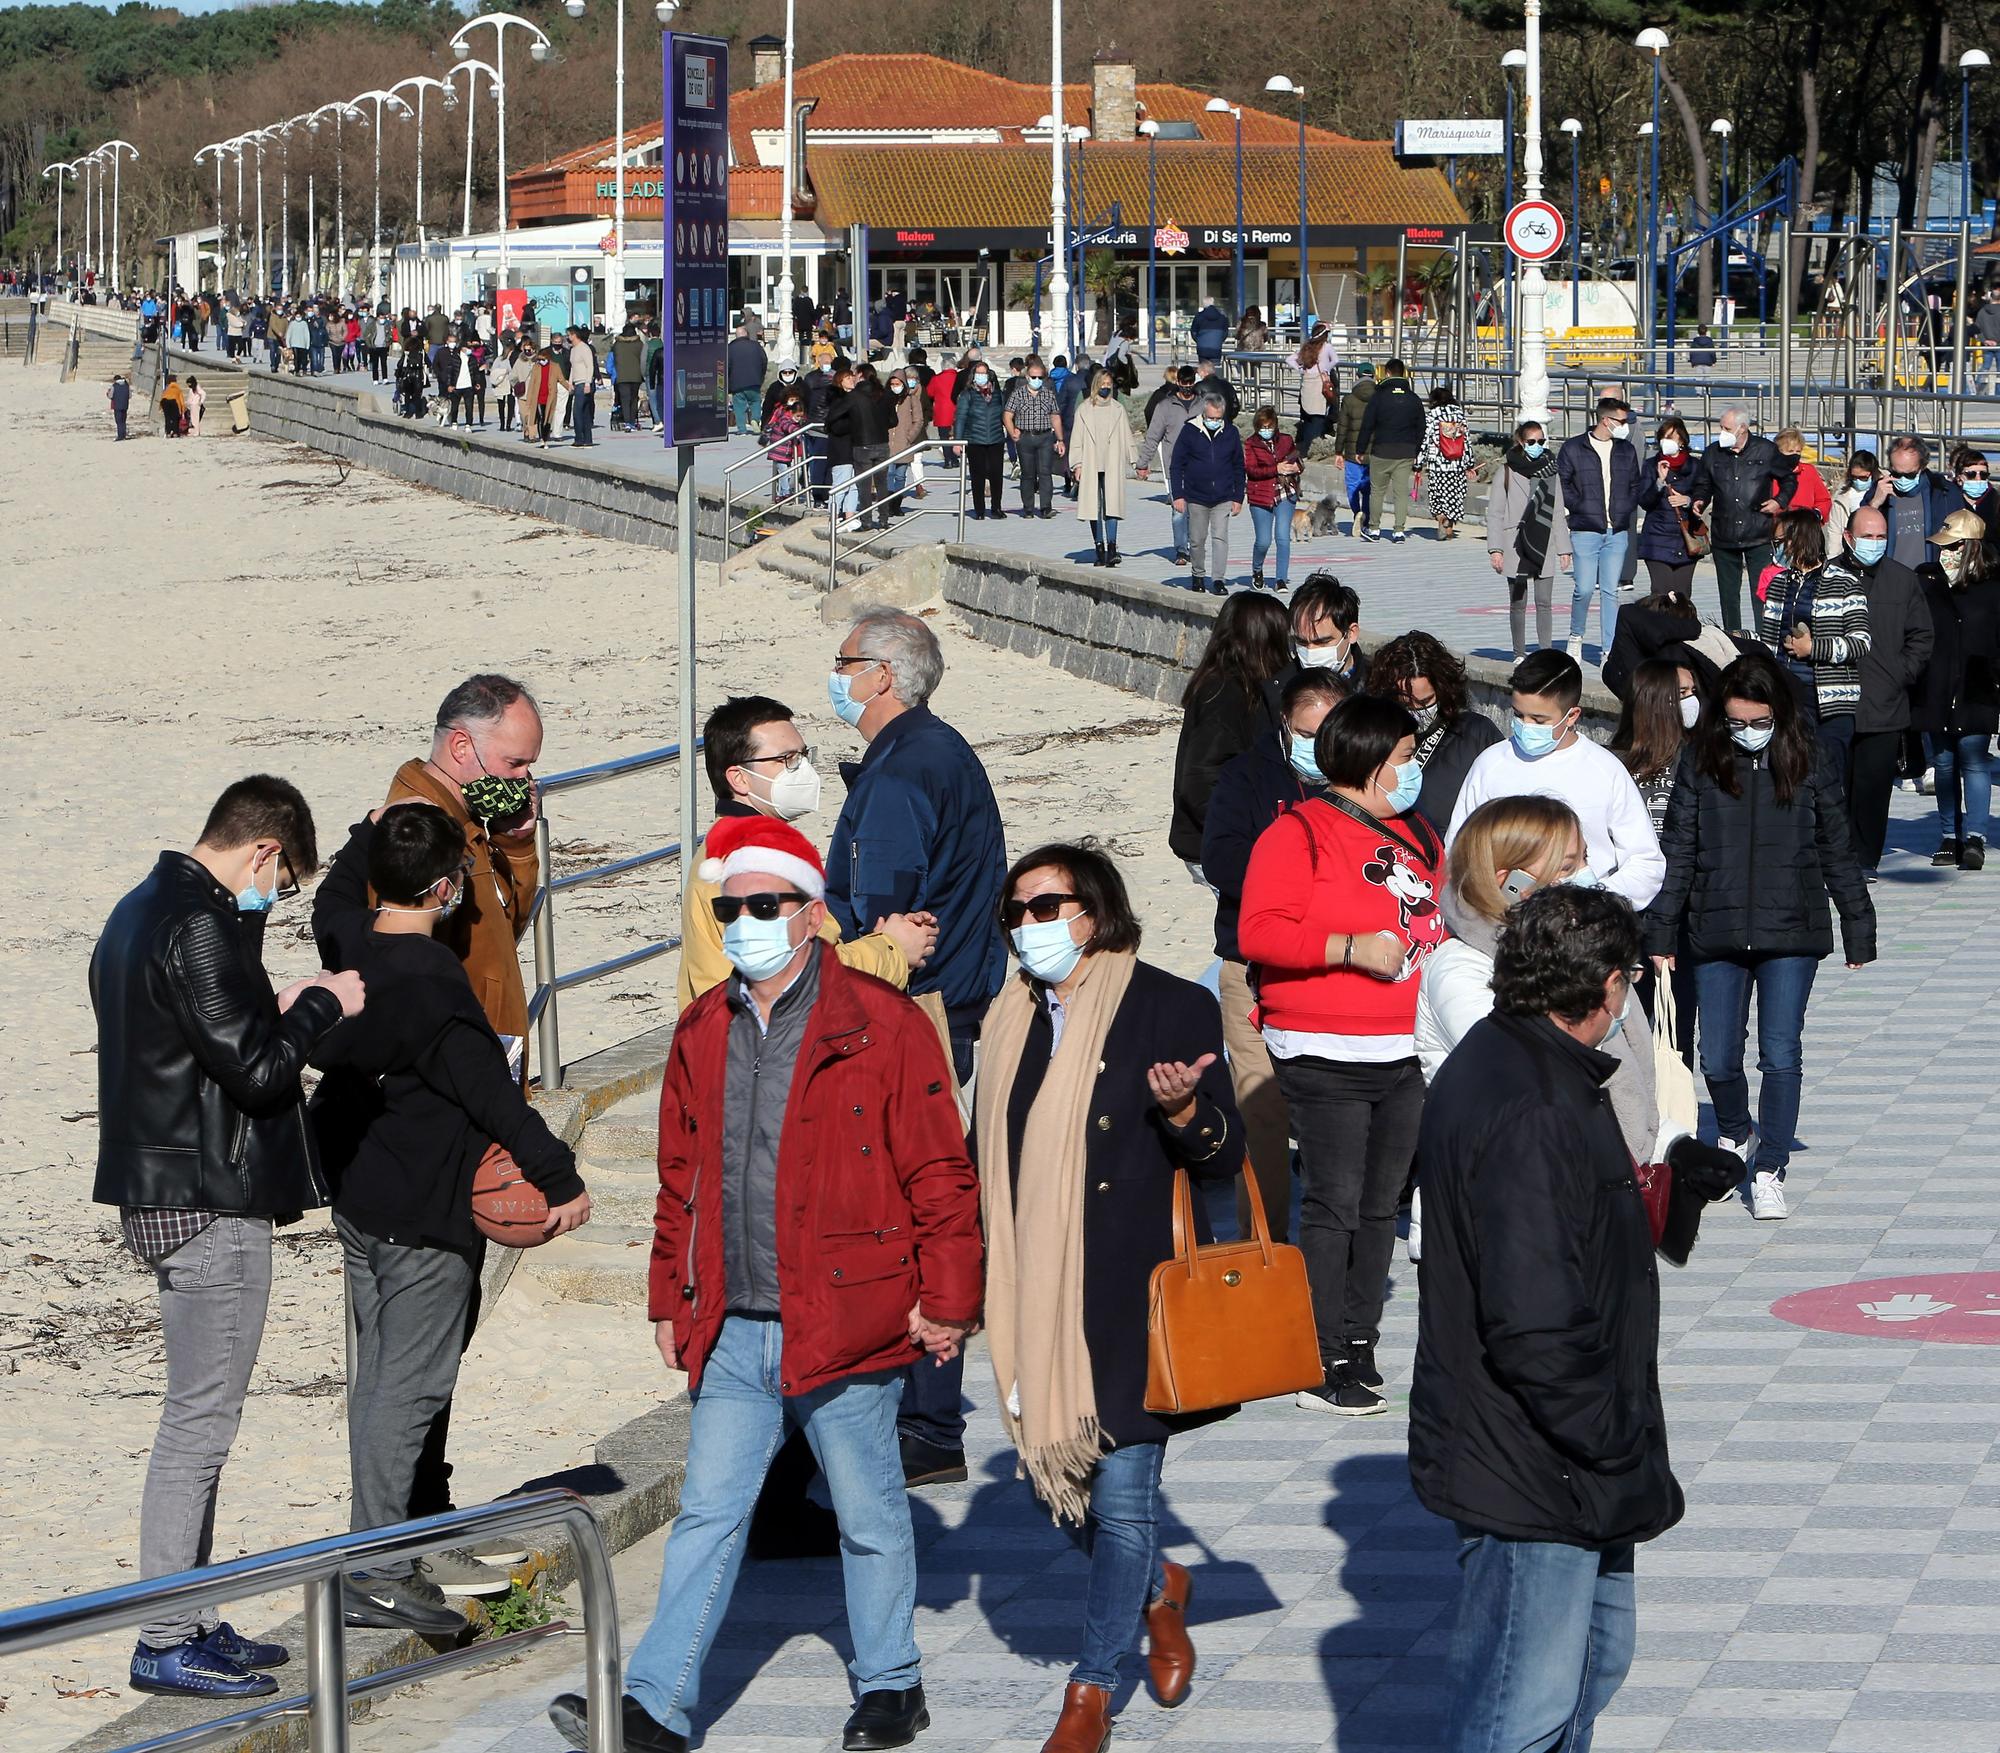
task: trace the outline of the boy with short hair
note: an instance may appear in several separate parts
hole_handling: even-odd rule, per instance
[[[357,1332],[348,1411],[355,1530],[405,1520],[417,1462],[432,1420],[453,1392],[485,1249],[469,1206],[473,1176],[490,1142],[504,1148],[549,1202],[548,1234],[561,1234],[587,1221],[591,1206],[571,1153],[529,1104],[454,952],[433,933],[462,901],[470,864],[461,826],[433,803],[395,805],[357,826],[335,865],[362,863],[379,904],[372,917],[361,904],[315,918],[347,962],[375,987],[376,1002],[354,1026],[335,1029],[312,1056],[326,1074],[310,1108],[334,1190],[333,1206]],[[421,1565],[405,1564],[357,1572],[342,1583],[346,1623],[455,1636],[465,1623]],[[328,893],[354,894],[358,883],[330,881]]]

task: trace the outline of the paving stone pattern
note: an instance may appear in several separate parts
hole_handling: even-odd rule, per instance
[[[1690,1749],[1700,1753],[2000,1753],[2000,1465],[2000,1349],[1807,1332],[1768,1315],[1774,1299],[1812,1285],[1998,1267],[1990,995],[2000,978],[2000,931],[1988,878],[1929,870],[1936,829],[1928,800],[1900,792],[1880,886],[1882,961],[1858,974],[1824,963],[1807,1023],[1807,1084],[1787,1223],[1758,1225],[1733,1204],[1712,1209],[1689,1269],[1663,1269],[1662,1377],[1687,1519],[1638,1556],[1638,1655],[1631,1677],[1595,1736],[1598,1750]],[[1384,1336],[1391,1414],[1352,1422],[1268,1403],[1171,1445],[1166,1472],[1165,1548],[1195,1568],[1196,1691],[1179,1712],[1158,1710],[1141,1691],[1123,1701],[1114,1743],[1358,1753],[1436,1746],[1456,1572],[1452,1531],[1415,1504],[1407,1480],[1405,1411],[1415,1324],[1415,1272],[1398,1258]],[[1035,1753],[1052,1723],[1079,1625],[1083,1562],[1012,1478],[982,1353],[972,1368],[974,1483],[913,1496],[922,1550],[921,1638],[934,1720],[924,1753]],[[839,1570],[830,1562],[748,1566],[715,1660],[707,1753],[813,1753],[836,1746],[846,1711]],[[454,1753],[552,1753],[559,1743],[540,1716],[548,1681],[507,1682],[437,1745]],[[659,1551],[650,1540],[623,1556],[627,1648],[640,1630]]]

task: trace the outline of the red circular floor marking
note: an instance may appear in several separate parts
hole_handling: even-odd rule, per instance
[[[2000,1272],[1984,1271],[1892,1277],[1812,1289],[1790,1295],[1771,1305],[1772,1314],[1789,1323],[1818,1331],[1920,1342],[1955,1344],[2000,1344]]]

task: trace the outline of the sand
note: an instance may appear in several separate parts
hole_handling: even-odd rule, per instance
[[[468,671],[499,668],[525,679],[544,703],[546,772],[672,742],[675,714],[673,557],[580,536],[527,517],[490,512],[298,449],[216,429],[197,441],[112,440],[98,384],[60,385],[46,366],[11,378],[0,438],[0,549],[8,782],[0,799],[0,844],[12,891],[5,934],[0,1109],[0,1537],[9,1606],[136,1577],[138,1501],[164,1377],[151,1274],[121,1249],[113,1210],[90,1203],[98,1098],[85,970],[104,916],[164,847],[186,848],[219,788],[250,770],[288,775],[311,799],[328,856],[403,758],[424,752],[437,700]],[[1177,713],[978,644],[938,609],[949,669],[935,704],[984,754],[1017,852],[1047,838],[1093,831],[1120,856],[1146,925],[1149,956],[1188,972],[1207,961],[1209,910],[1165,845]],[[459,1501],[477,1502],[588,1456],[595,1440],[669,1392],[640,1310],[545,1302],[515,1287],[469,1351],[458,1394],[453,1446]],[[218,1559],[346,1528],[339,1253],[323,1212],[281,1234],[268,1331],[219,1505]],[[733,581],[724,600],[703,568],[700,707],[754,688],[794,705],[828,784],[824,811],[801,825],[826,842],[841,795],[835,763],[862,746],[826,709],[823,679],[837,642],[813,593]],[[130,1707],[122,1636],[0,1665],[0,1743],[12,1753],[45,1753]],[[576,863],[641,851],[673,838],[676,786],[670,773],[573,795],[551,816],[560,858]],[[557,935],[570,966],[675,932],[679,873],[668,866],[565,899]],[[665,957],[563,1000],[566,1058],[669,1020],[676,964]],[[302,902],[273,922],[266,962],[281,982],[315,968]],[[272,1598],[235,1614],[247,1629],[274,1623],[296,1603]]]

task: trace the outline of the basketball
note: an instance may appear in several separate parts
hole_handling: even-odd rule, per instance
[[[473,1223],[483,1236],[503,1246],[520,1249],[540,1246],[548,1239],[544,1231],[550,1209],[543,1194],[525,1178],[512,1156],[497,1143],[489,1145],[475,1172],[471,1197]]]

